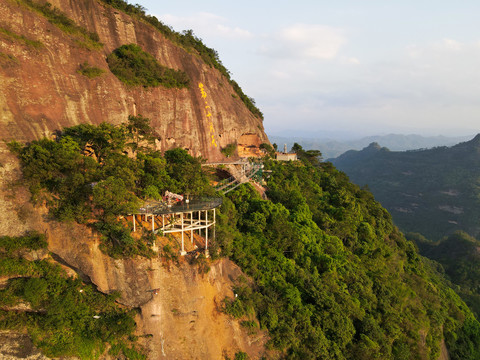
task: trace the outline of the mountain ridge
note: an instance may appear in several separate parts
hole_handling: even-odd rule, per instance
[[[324,139],[319,136],[316,138],[304,136],[291,136],[269,135],[270,140],[275,143],[281,148],[286,143],[289,148],[296,142],[306,149],[317,149],[321,151],[325,159],[335,158],[349,150],[360,150],[374,141],[394,151],[402,151],[436,147],[437,146],[450,146],[469,139],[469,136],[454,137],[438,136],[424,136],[416,134],[402,135],[404,134],[389,134],[387,135],[375,135],[354,139],[351,136],[347,139],[343,139],[339,136],[330,138],[327,135]]]
[[[373,151],[371,145],[359,151],[350,151],[332,160],[333,164],[346,173],[353,181],[361,186],[367,185],[383,205],[391,212],[393,217],[402,230],[418,232],[435,241],[458,230],[463,230],[473,236],[479,236],[480,225],[473,214],[480,209],[480,204],[475,197],[478,192],[475,179],[480,175],[477,169],[480,162],[479,150],[480,146],[480,133],[472,139],[449,147],[444,146],[426,150],[415,150],[403,152],[389,150],[384,148]]]

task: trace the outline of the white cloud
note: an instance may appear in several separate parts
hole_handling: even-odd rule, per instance
[[[283,29],[276,35],[270,38],[270,44],[262,46],[260,52],[265,55],[274,57],[325,60],[330,60],[336,58],[340,49],[346,42],[346,38],[342,29],[322,25],[300,24],[296,24]]]
[[[217,37],[236,39],[248,39],[253,37],[253,34],[248,30],[237,27],[229,26],[228,24],[229,20],[225,18],[212,13],[204,12],[200,12],[190,16],[177,16],[169,14],[164,14],[157,17],[177,30],[193,29],[195,34],[200,36]]]
[[[441,47],[442,48],[446,50],[457,51],[458,51],[462,50],[463,44],[455,40],[446,38],[442,40]]]

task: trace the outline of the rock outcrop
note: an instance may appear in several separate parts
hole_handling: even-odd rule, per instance
[[[18,236],[32,230],[47,234],[50,250],[54,259],[86,281],[93,282],[101,292],[120,291],[122,304],[139,309],[137,321],[139,335],[153,335],[143,338],[151,359],[222,359],[226,355],[233,357],[236,351],[244,351],[255,358],[262,355],[266,339],[263,333],[250,338],[238,323],[219,311],[224,296],[233,296],[232,287],[241,271],[232,263],[225,260],[213,263],[209,274],[202,274],[193,266],[181,261],[179,266],[165,267],[159,259],[141,259],[115,260],[100,252],[98,236],[80,225],[59,223],[51,220],[46,209],[30,202],[30,194],[23,185],[18,159],[8,151],[4,140],[28,141],[53,136],[58,129],[83,123],[96,124],[103,122],[116,124],[126,121],[129,115],[142,115],[149,118],[157,136],[157,148],[164,150],[176,147],[188,148],[192,154],[216,161],[224,158],[220,151],[226,145],[239,142],[243,134],[255,138],[255,143],[269,142],[263,130],[262,120],[252,114],[238,97],[227,79],[217,70],[205,64],[199,56],[175,45],[150,25],[95,0],[49,0],[78,25],[98,34],[103,48],[89,49],[20,1],[0,0],[0,162],[0,235]],[[109,71],[106,56],[122,44],[136,43],[167,67],[184,71],[191,80],[189,89],[127,87]],[[13,348],[2,346],[0,356],[26,356],[43,359],[24,334],[2,333],[0,338],[8,339]],[[91,79],[76,71],[84,61],[105,71],[101,76]],[[20,350],[24,343],[28,343],[28,351],[22,354]],[[152,288],[160,289],[158,295],[152,295]],[[205,100],[212,115],[207,117]]]
[[[0,0],[0,28],[7,31],[0,34],[0,138],[26,141],[52,135],[57,129],[82,123],[97,124],[103,122],[118,123],[126,121],[128,115],[140,114],[150,119],[160,141],[158,145],[163,150],[175,147],[183,147],[191,150],[192,154],[214,160],[222,159],[220,149],[231,143],[235,143],[244,134],[256,134],[262,143],[268,141],[263,129],[262,120],[252,114],[238,97],[227,79],[217,70],[205,64],[199,56],[186,50],[171,42],[152,26],[95,0],[54,0],[50,2],[80,26],[98,34],[103,47],[96,49],[89,49],[51,23],[44,17],[25,6],[13,1]],[[154,56],[161,64],[170,68],[184,70],[191,80],[189,89],[127,87],[109,71],[106,56],[120,45],[135,43]],[[106,71],[102,76],[91,79],[77,72],[79,65],[85,62]],[[207,100],[212,117],[207,117],[205,101]],[[36,41],[38,46],[32,46],[31,41]],[[207,97],[202,97],[201,86]]]

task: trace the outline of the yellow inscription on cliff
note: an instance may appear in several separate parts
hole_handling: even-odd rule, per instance
[[[212,114],[210,110],[211,108],[208,103],[207,98],[207,94],[202,83],[199,83],[199,87],[201,94],[202,99],[204,99],[205,110],[205,114],[209,125],[209,133],[211,140],[212,147],[213,146],[218,147],[216,142],[215,139],[215,131],[214,126],[212,120]]]

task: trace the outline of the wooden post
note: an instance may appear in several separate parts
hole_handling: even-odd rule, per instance
[[[152,221],[151,219],[152,227],[152,232],[156,231],[155,230],[154,218],[154,214],[152,214]]]
[[[136,230],[136,229],[135,214],[133,214],[132,218],[133,216],[133,232],[137,231]]]

